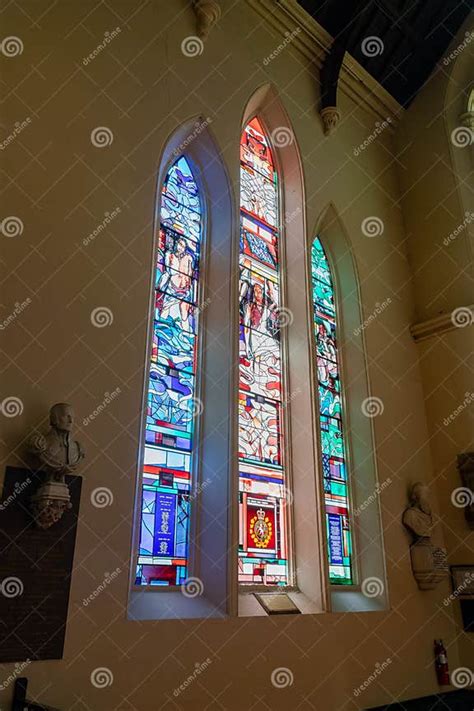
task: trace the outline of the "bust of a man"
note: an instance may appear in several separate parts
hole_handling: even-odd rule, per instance
[[[64,482],[65,474],[74,472],[85,455],[80,443],[71,437],[71,433],[74,420],[74,414],[72,406],[66,403],[57,403],[50,408],[50,429],[46,435],[34,434],[30,441],[30,449],[36,455],[40,465],[47,473],[49,478],[54,481]]]
[[[423,538],[430,539],[433,527],[433,520],[431,506],[429,500],[429,491],[427,486],[421,482],[418,482],[413,485],[410,495],[410,504],[403,514],[403,523],[413,534],[416,540]]]

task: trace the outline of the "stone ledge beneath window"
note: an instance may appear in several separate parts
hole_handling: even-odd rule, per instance
[[[260,616],[265,617],[273,615],[269,615],[257,599],[253,592],[243,592],[238,594],[238,617],[253,617]],[[301,614],[315,614],[324,612],[316,602],[300,591],[284,592],[291,599],[299,610]],[[282,615],[275,615],[276,616],[284,616]]]
[[[226,613],[213,602],[202,596],[188,597],[179,590],[168,591],[156,590],[132,590],[129,601],[128,610],[128,620],[166,620],[216,618],[223,619],[227,617]]]

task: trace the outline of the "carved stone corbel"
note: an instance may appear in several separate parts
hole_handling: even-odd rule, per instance
[[[197,35],[204,41],[208,36],[210,31],[220,18],[221,14],[221,8],[217,0],[194,0],[193,5],[197,20]]]
[[[324,131],[325,135],[329,135],[334,132],[341,118],[341,112],[337,107],[333,106],[329,106],[321,109],[320,114],[323,124]]]

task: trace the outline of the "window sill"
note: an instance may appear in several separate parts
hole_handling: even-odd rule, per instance
[[[179,590],[168,591],[158,590],[147,590],[139,591],[133,590],[130,595],[128,610],[128,620],[168,620],[208,618],[223,619],[227,617],[225,612],[204,596],[189,597]]]
[[[269,616],[276,617],[280,615],[270,615],[263,607],[252,592],[239,592],[238,599],[238,617],[255,617],[260,616],[265,617]],[[324,612],[319,605],[300,591],[285,591],[285,593],[294,603],[299,610],[301,614],[314,614]],[[286,616],[286,614],[298,614],[296,613],[285,613],[280,616]]]

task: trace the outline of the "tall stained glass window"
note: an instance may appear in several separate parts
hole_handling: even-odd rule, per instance
[[[352,547],[352,535],[350,523],[349,508],[348,475],[344,431],[339,360],[337,340],[337,318],[333,285],[329,264],[320,240],[317,236],[312,244],[311,261],[313,319],[318,379],[321,450],[330,580],[332,584],[353,584]]]
[[[192,483],[195,418],[198,410],[196,397],[198,322],[198,287],[202,221],[201,201],[196,183],[187,159],[183,155],[171,166],[165,179],[160,198],[155,274],[155,295],[153,321],[153,337],[147,397],[140,537],[136,585],[179,586],[187,577],[189,543],[190,497]]]
[[[288,508],[288,490],[283,441],[284,427],[282,411],[284,394],[282,371],[280,260],[279,248],[281,235],[277,173],[268,139],[257,117],[246,125],[241,138],[240,205],[239,362],[239,552],[238,579],[241,584],[283,586],[291,584],[289,571]]]

